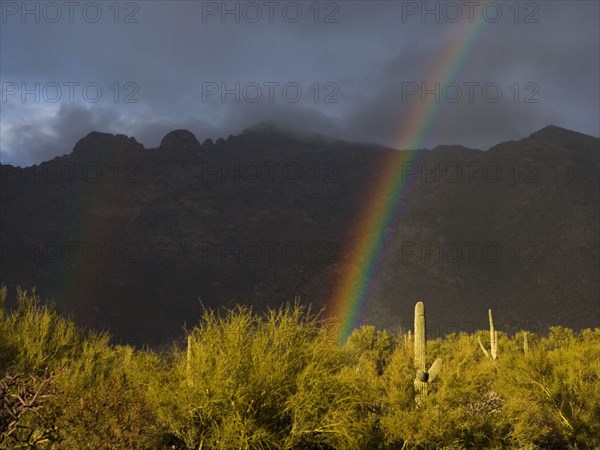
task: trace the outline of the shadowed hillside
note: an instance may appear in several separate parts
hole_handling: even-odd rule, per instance
[[[196,323],[201,311],[199,297],[205,306],[230,306],[242,302],[264,309],[298,297],[319,307],[326,305],[336,281],[349,269],[347,251],[365,194],[377,178],[389,149],[378,146],[338,141],[321,136],[297,136],[264,124],[227,138],[199,143],[194,135],[182,129],[167,134],[158,149],[146,149],[133,138],[94,132],[80,140],[69,154],[27,169],[2,164],[1,217],[2,265],[0,283],[10,288],[36,286],[39,296],[54,300],[60,312],[71,313],[83,325],[109,329],[120,342],[160,344],[178,335],[184,322]],[[528,328],[534,331],[556,324],[578,329],[600,325],[598,256],[599,238],[599,139],[550,125],[522,140],[501,143],[484,152],[455,145],[428,150],[421,166],[406,166],[400,175],[411,181],[413,189],[403,200],[404,215],[398,228],[385,230],[392,253],[367,321],[381,327],[395,328],[412,322],[411,305],[424,298],[430,306],[430,336],[484,327],[488,306],[494,309],[499,327],[506,331]]]

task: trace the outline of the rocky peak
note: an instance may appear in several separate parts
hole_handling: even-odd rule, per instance
[[[187,130],[183,129],[179,129],[170,132],[163,138],[160,145],[160,149],[166,151],[186,151],[192,149],[199,150],[201,146],[194,134]]]
[[[100,159],[107,157],[122,157],[133,158],[140,157],[144,149],[143,145],[137,142],[135,138],[120,134],[115,135],[107,133],[93,131],[77,142],[73,149],[73,155],[78,157]]]
[[[549,125],[533,133],[529,137],[530,139],[545,140],[551,140],[562,145],[563,147],[577,148],[589,145],[594,146],[594,142],[597,146],[598,139],[588,135],[553,125]]]

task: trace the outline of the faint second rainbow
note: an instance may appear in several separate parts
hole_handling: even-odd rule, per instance
[[[387,228],[396,229],[404,211],[403,205],[410,199],[410,192],[417,176],[407,177],[405,170],[408,164],[420,164],[427,153],[422,150],[443,108],[444,103],[418,101],[410,115],[404,120],[399,129],[396,148],[408,151],[388,151],[380,162],[380,170],[372,175],[373,183],[365,194],[357,215],[360,218],[351,233],[352,239],[344,253],[349,255],[349,260],[344,263],[344,271],[336,285],[329,303],[329,313],[340,322],[340,341],[343,342],[358,325],[377,289],[388,252],[392,246],[383,234]],[[477,22],[459,24],[458,36],[449,39],[449,43],[440,50],[438,57],[433,60],[424,80],[429,88],[436,82],[442,83],[454,82],[467,65],[468,60],[473,54],[482,32],[485,28],[486,22],[480,18]]]

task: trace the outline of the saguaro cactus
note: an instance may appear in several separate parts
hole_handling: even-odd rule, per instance
[[[414,382],[415,388],[421,396],[426,396],[428,391],[428,384],[434,381],[437,377],[441,368],[442,362],[440,358],[436,359],[428,371],[426,368],[426,337],[425,310],[423,302],[419,302],[415,304],[414,323],[414,363],[416,371],[416,377]]]
[[[489,309],[488,311],[490,331],[490,353],[486,350],[482,342],[480,337],[478,337],[478,341],[480,346],[486,357],[496,361],[497,357],[497,331],[495,331],[494,326],[492,313],[492,309]]]
[[[187,339],[187,343],[186,366],[186,379],[188,386],[192,386],[192,373],[191,369],[192,355],[192,336],[188,335]]]
[[[411,330],[408,330],[406,334],[404,336],[404,341],[405,345],[409,346],[412,345],[412,334]]]
[[[417,369],[425,370],[426,356],[426,334],[425,311],[423,302],[419,302],[415,305],[414,318],[414,332],[415,336],[414,343],[414,362]]]

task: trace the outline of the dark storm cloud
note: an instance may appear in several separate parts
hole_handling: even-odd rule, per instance
[[[10,128],[11,142],[11,152],[7,155],[3,155],[2,162],[17,165],[26,165],[32,162],[41,162],[63,154],[69,153],[77,141],[92,131],[108,129],[113,119],[109,111],[90,110],[84,107],[72,104],[60,105],[55,115],[44,116],[22,123],[13,124]]]
[[[318,18],[312,2],[299,3],[303,17],[293,24],[294,7],[283,14],[283,7],[294,2],[280,2],[270,22],[268,8],[262,7],[262,19],[252,24],[242,13],[238,24],[231,13],[223,23],[219,13],[206,14],[223,2],[151,2],[119,3],[119,17],[102,2],[102,18],[95,24],[76,10],[71,24],[65,8],[61,20],[53,24],[42,15],[38,24],[31,14],[21,21],[20,12],[4,17],[0,37],[0,75],[3,82],[14,86],[55,83],[63,87],[62,97],[55,102],[29,95],[24,102],[19,93],[2,98],[0,149],[2,159],[36,162],[69,152],[79,139],[92,130],[128,134],[149,147],[157,147],[162,137],[172,129],[185,128],[195,133],[199,140],[230,135],[263,120],[272,120],[295,130],[321,133],[336,137],[396,145],[400,128],[416,107],[414,95],[408,102],[402,95],[407,83],[429,82],[430,67],[441,59],[454,38],[470,32],[466,7],[462,7],[463,19],[454,25],[441,13],[438,23],[431,14],[423,22],[419,13],[403,17],[408,8],[422,8],[422,2],[319,2]],[[438,119],[424,143],[429,146],[452,142],[485,149],[501,140],[518,139],[550,123],[594,135],[599,135],[599,57],[598,2],[520,2],[517,22],[509,3],[500,3],[503,14],[498,23],[486,23],[473,50],[456,76],[456,82],[497,83],[504,89],[498,102],[485,101],[479,94],[474,101],[440,102]],[[301,87],[300,99],[286,97],[284,86]],[[429,3],[425,6],[450,13],[449,2]],[[229,1],[228,8],[238,8],[253,17],[252,7]],[[99,98],[88,99],[96,85],[103,90]],[[523,103],[523,97],[533,92],[537,103]],[[79,83],[70,95],[63,83]],[[538,23],[523,23],[531,12]],[[513,101],[515,82],[518,86],[519,101]],[[239,95],[223,93],[221,88],[237,90]],[[22,2],[2,2],[6,4],[21,6]],[[93,4],[86,17],[93,18]],[[138,23],[122,23],[128,17]],[[27,3],[29,9],[35,8],[36,2]],[[94,83],[87,93],[83,87]],[[256,85],[262,90],[258,99]]]

